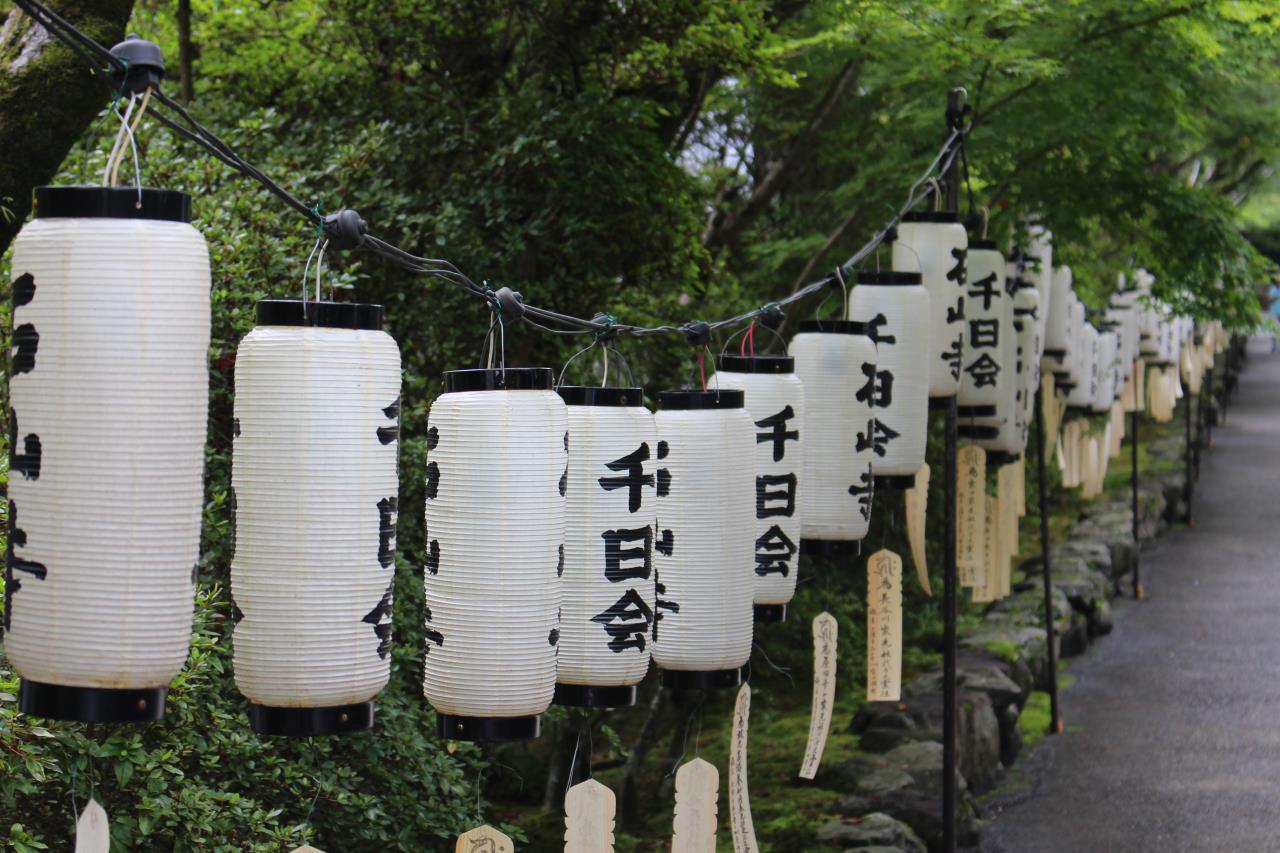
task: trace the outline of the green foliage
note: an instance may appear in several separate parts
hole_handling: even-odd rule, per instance
[[[1280,150],[1276,13],[1268,2],[1148,0],[776,0],[604,3],[593,0],[461,0],[222,3],[193,0],[196,113],[269,174],[324,211],[356,207],[382,236],[560,311],[646,323],[722,317],[778,297],[848,257],[890,215],[941,142],[943,93],[966,84],[974,129],[968,153],[973,208],[991,208],[990,232],[1003,239],[1024,217],[1040,217],[1058,234],[1057,258],[1072,265],[1085,298],[1099,305],[1120,272],[1142,264],[1156,273],[1158,294],[1198,313],[1250,324],[1265,265],[1237,231],[1238,205],[1265,183]],[[189,190],[213,259],[213,318],[205,506],[193,648],[162,725],[108,729],[28,721],[15,713],[16,676],[0,655],[0,814],[15,850],[64,847],[73,822],[71,803],[95,794],[109,809],[117,849],[283,849],[310,838],[321,849],[448,849],[447,837],[468,825],[518,814],[557,788],[539,777],[567,764],[575,724],[599,735],[588,750],[617,790],[645,717],[651,682],[636,710],[583,721],[554,711],[541,742],[489,751],[439,742],[418,685],[422,644],[421,515],[426,416],[442,370],[473,365],[489,317],[485,305],[439,282],[413,278],[361,253],[330,257],[326,283],[343,298],[384,303],[405,366],[393,671],[372,733],[310,743],[254,737],[232,679],[228,583],[234,536],[230,496],[232,370],[238,341],[252,326],[255,299],[296,294],[315,233],[259,188],[148,123],[139,140],[145,183]],[[756,825],[781,839],[824,813],[818,799],[788,787],[809,697],[811,617],[826,609],[840,620],[840,697],[831,757],[853,748],[842,722],[862,698],[865,578],[859,561],[805,562],[788,622],[760,632],[756,659],[752,785],[770,794]],[[725,697],[701,707],[659,703],[652,749],[632,773],[650,840],[668,831],[664,781],[692,731],[710,758],[725,754]],[[693,355],[681,341],[652,338],[619,346],[650,393],[694,379]],[[907,671],[935,665],[941,646],[941,604],[906,579]],[[586,342],[518,325],[505,336],[511,363],[559,365]],[[113,121],[104,117],[64,163],[62,181],[87,180],[101,170]],[[140,0],[131,28],[164,44],[176,69],[174,4]],[[906,555],[899,498],[877,498],[867,550],[888,546]],[[928,541],[934,593],[941,590],[941,496],[935,474]],[[1261,233],[1277,225],[1275,201],[1256,203],[1242,221]],[[1054,499],[1055,531],[1077,505]],[[936,417],[929,463],[941,471]],[[818,306],[792,308],[796,320]]]

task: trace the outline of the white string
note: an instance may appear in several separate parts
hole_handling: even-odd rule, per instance
[[[137,112],[128,127],[128,131],[133,157],[135,183],[139,191],[139,207],[141,202],[141,186],[139,160],[137,152],[136,139],[136,132],[146,112],[151,98],[152,90],[149,86],[142,98]],[[118,183],[118,173],[123,161],[123,150],[121,156],[117,158],[112,168],[110,183],[114,185]]]
[[[325,255],[329,241],[326,239],[320,247],[316,262],[315,297],[317,302],[322,301],[322,285],[321,272]]]
[[[103,172],[101,182],[103,186],[111,186],[111,177],[116,158],[122,154],[122,148],[128,129],[128,123],[136,103],[136,95],[131,95],[127,107],[122,115],[117,107],[116,114],[120,119],[121,125],[117,133]]]
[[[305,264],[302,285],[302,307],[305,315],[307,298],[308,294],[307,289],[307,283],[309,276],[309,271],[313,260],[320,249],[323,241],[323,234],[319,234]]]

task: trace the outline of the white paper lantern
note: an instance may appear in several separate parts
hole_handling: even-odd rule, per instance
[[[756,509],[794,506],[796,481],[783,479],[758,482],[755,470],[756,432],[740,390],[662,392],[656,417],[661,457],[669,474],[670,490],[659,498],[655,563],[657,592],[652,660],[662,669],[662,686],[685,689],[732,687],[741,683],[752,645]]]
[[[861,365],[864,376],[857,395],[873,400],[875,417],[881,425],[883,455],[875,454],[870,458],[875,488],[899,490],[914,486],[916,472],[924,461],[927,441],[931,318],[930,297],[918,272],[861,271],[849,296],[848,319],[862,324],[877,347],[874,363]]]
[[[1005,286],[1006,272],[1005,260],[992,241],[973,241],[969,244],[963,366],[957,408],[961,423],[998,425],[1009,410],[999,412],[998,408],[1012,399],[1015,380],[1013,359],[1017,344],[1013,334],[1013,301]]]
[[[964,226],[957,222],[954,214],[935,212],[907,213],[897,228],[897,237],[892,246],[892,265],[895,270],[920,272],[929,297],[931,321],[930,330],[929,397],[952,397],[958,392],[962,349],[967,236]]]
[[[1014,304],[1014,314],[1018,352],[1017,383],[1017,428],[1020,434],[1019,444],[1024,450],[1027,443],[1030,423],[1035,414],[1034,410],[1036,395],[1040,387],[1040,354],[1043,348],[1039,328],[1039,291],[1035,283],[1024,278],[1026,266],[1019,264],[1015,285]]]
[[[233,635],[236,686],[250,700],[249,719],[258,733],[307,736],[362,730],[372,726],[373,699],[389,680],[398,495],[397,471],[400,397],[400,361],[397,343],[382,330],[382,306],[324,302],[306,304],[296,299],[258,302],[258,326],[241,341],[236,360],[232,485],[236,500],[236,534],[230,581],[238,617]]]
[[[1098,353],[1097,348],[1097,332],[1091,324],[1082,321],[1079,327],[1079,344],[1075,349],[1076,357],[1069,360],[1072,365],[1072,381],[1066,397],[1066,403],[1069,408],[1086,411],[1091,409],[1097,380]]]
[[[32,716],[90,722],[141,722],[161,719],[168,684],[185,662],[190,634],[203,498],[202,474],[207,412],[210,271],[206,243],[190,223],[190,197],[173,191],[44,186],[35,191],[35,217],[15,239],[11,266],[13,305],[10,372],[9,546],[5,590],[5,650],[21,678],[19,708]]]
[[[1045,327],[1044,358],[1043,369],[1053,373],[1060,380],[1065,380],[1068,372],[1067,366],[1072,330],[1072,285],[1073,279],[1070,267],[1063,266],[1054,271]]]
[[[460,740],[519,740],[538,736],[540,715],[551,703],[555,684],[567,483],[568,422],[565,404],[552,389],[552,373],[546,368],[447,371],[444,393],[434,401],[429,412],[426,515],[428,550],[424,579],[426,628],[424,694],[437,712],[440,736]]]
[[[987,451],[988,464],[1003,465],[1013,461],[1021,449],[1021,433],[1017,421],[1017,333],[1014,327],[1013,291],[1015,277],[1009,277],[1005,258],[992,241],[970,241],[968,283],[966,290],[966,327],[964,364],[958,410],[960,436],[973,439]]]
[[[1026,264],[1023,275],[1035,285],[1041,309],[1038,319],[1038,333],[1044,346],[1047,329],[1047,322],[1051,304],[1054,277],[1052,232],[1039,224],[1031,224],[1027,230],[1029,240],[1027,249],[1023,256]],[[1037,358],[1043,357],[1042,351]]]
[[[1116,383],[1118,360],[1118,340],[1116,331],[1109,324],[1105,324],[1097,331],[1097,384],[1094,390],[1091,411],[1097,414],[1108,413],[1116,398]]]
[[[803,385],[794,372],[794,359],[789,356],[743,356],[721,355],[713,387],[742,390],[745,396],[745,407],[755,427],[755,467],[758,495],[767,494],[781,483],[791,483],[795,501],[755,507],[754,546],[754,612],[756,622],[779,622],[785,619],[786,605],[794,595],[799,560],[798,555],[801,538],[801,518],[798,508],[799,495],[803,493],[804,485],[800,478],[803,469],[805,436],[801,431],[805,410]]]
[[[569,436],[564,565],[555,703],[589,707],[620,707],[635,704],[636,687],[649,668],[654,604],[653,549],[658,497],[670,487],[664,460],[658,459],[659,445],[653,414],[644,406],[642,389],[561,386],[558,392],[567,405]]]
[[[876,348],[863,324],[847,321],[809,321],[802,322],[789,350],[795,361],[795,369],[805,388],[804,466],[799,504],[802,524],[802,552],[835,557],[856,553],[858,541],[867,534],[873,490],[872,459],[887,455],[887,445],[898,437],[887,424],[878,421],[871,404],[873,395],[858,393],[866,385],[866,377],[877,369]]]

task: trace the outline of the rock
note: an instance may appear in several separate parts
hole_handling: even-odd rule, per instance
[[[848,849],[864,851],[910,851],[914,853],[926,853],[927,848],[924,843],[909,826],[882,812],[874,812],[863,817],[828,822],[818,829],[816,837],[819,842],[842,844]]]
[[[1044,599],[1042,585],[1020,583],[1012,594],[991,605],[985,614],[984,621],[992,624],[1031,627],[1038,627],[1044,625]],[[1072,613],[1072,606],[1066,595],[1059,589],[1055,588],[1052,593],[1055,626],[1057,631],[1062,632],[1069,630]]]
[[[1089,639],[1087,618],[1082,614],[1073,612],[1068,629],[1058,637],[1060,659],[1082,655],[1088,649]]]
[[[1089,630],[1093,637],[1105,636],[1111,632],[1114,626],[1114,619],[1109,601],[1104,600],[1099,603],[1098,608],[1090,615]]]
[[[844,815],[861,815],[870,812],[882,812],[908,825],[920,837],[930,850],[941,850],[943,840],[940,792],[929,792],[908,788],[894,793],[885,799],[852,795],[840,798],[835,805],[836,811]],[[972,798],[966,792],[957,797],[956,835],[958,845],[965,847],[977,846],[979,823]]]
[[[994,787],[1003,774],[1004,767],[1001,761],[1001,733],[999,723],[990,699],[984,692],[964,692],[958,698],[958,713],[960,720],[957,730],[958,763],[961,771],[974,793],[982,793]]]
[[[860,734],[859,748],[871,753],[883,753],[886,760],[894,762],[909,759],[917,763],[940,747],[943,719],[943,693],[939,690],[907,697],[898,703],[867,703],[855,715],[851,730]],[[988,790],[998,781],[1003,771],[1000,759],[1000,726],[990,698],[986,693],[961,690],[957,697],[957,757],[960,771],[976,792]],[[901,779],[901,770],[890,765],[885,769],[858,768],[860,775],[847,776],[842,789],[867,794],[883,794],[912,783],[912,779]],[[1016,686],[1005,677],[1003,689],[1012,688],[1012,696],[1019,696]]]
[[[989,652],[1002,659],[1025,667],[1030,674],[1033,685],[1041,685],[1047,682],[1046,672],[1047,652],[1046,635],[1043,628],[1027,626],[1003,626],[986,620],[974,633],[960,640],[960,648]]]
[[[856,792],[865,795],[883,795],[911,785],[914,780],[911,774],[894,767],[879,767],[861,776],[856,780],[855,787]]]
[[[1020,711],[1017,705],[1009,705],[997,718],[1000,735],[1000,761],[1007,768],[1011,766],[1016,759],[1022,747],[1022,739],[1018,721]]]

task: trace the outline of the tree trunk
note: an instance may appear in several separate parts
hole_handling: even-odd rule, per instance
[[[0,254],[5,251],[30,211],[33,188],[51,181],[70,150],[110,95],[75,52],[61,44],[16,8],[10,12],[0,32],[0,152],[0,221]],[[107,47],[121,41],[135,0],[58,0],[49,4],[69,22]]]
[[[178,0],[177,22],[178,32],[180,87],[181,99],[189,105],[194,99],[193,84],[193,61],[191,35],[191,5],[190,0]]]

